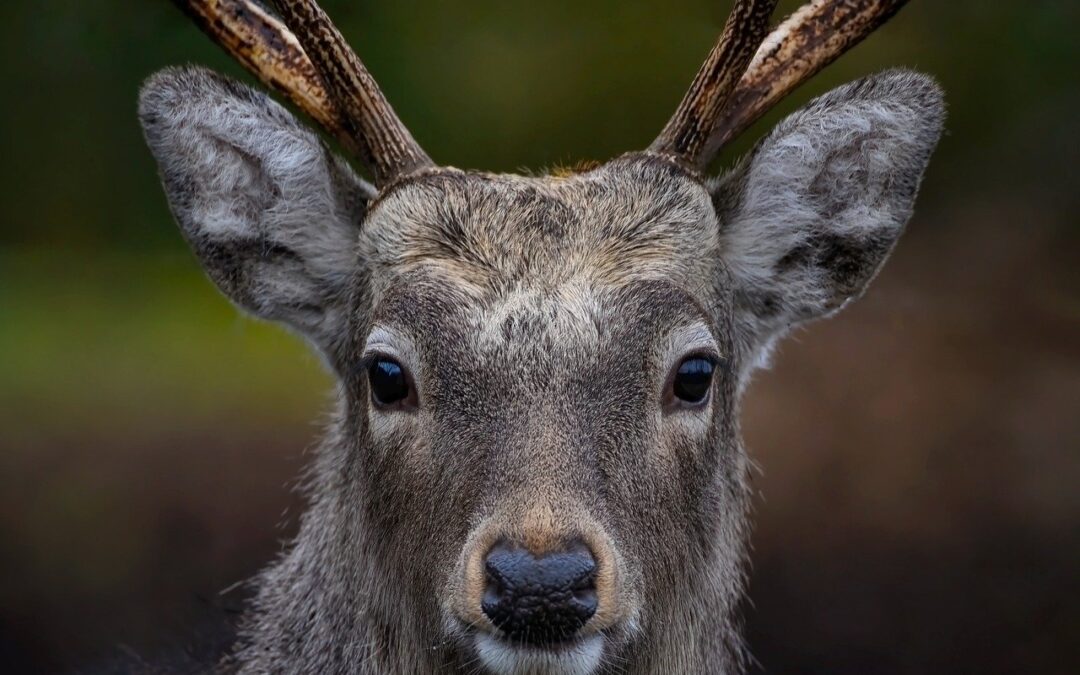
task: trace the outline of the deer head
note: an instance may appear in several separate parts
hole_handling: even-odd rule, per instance
[[[437,167],[415,142],[339,32],[311,0],[280,0],[278,19],[248,0],[190,0],[178,3],[213,37],[263,80],[282,91],[362,162],[375,184],[363,181],[312,132],[264,94],[199,68],[168,69],[149,79],[140,96],[140,116],[175,218],[209,275],[232,301],[258,317],[279,321],[311,340],[339,380],[339,406],[308,482],[311,503],[292,548],[263,574],[230,664],[250,672],[700,673],[740,670],[743,660],[734,609],[742,589],[748,497],[748,460],[737,431],[738,395],[775,340],[794,326],[831,313],[859,295],[887,257],[911,213],[918,185],[943,123],[942,93],[929,77],[909,72],[889,71],[833,90],[782,121],[736,166],[715,179],[702,174],[721,147],[796,86],[890,17],[904,2],[814,0],[766,36],[775,0],[738,0],[721,37],[670,122],[649,148],[570,175],[520,177]]]

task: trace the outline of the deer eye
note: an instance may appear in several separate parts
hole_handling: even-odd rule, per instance
[[[377,357],[371,363],[368,369],[368,375],[373,403],[378,407],[388,408],[398,406],[415,405],[415,395],[408,376],[403,367],[396,361],[387,357]]]
[[[677,368],[671,382],[670,397],[685,404],[696,405],[703,403],[708,397],[712,381],[715,365],[712,359],[702,356],[691,356],[684,359]]]

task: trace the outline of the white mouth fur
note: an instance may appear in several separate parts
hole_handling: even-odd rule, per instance
[[[551,650],[523,645],[514,645],[489,634],[477,634],[474,643],[479,658],[488,671],[496,675],[590,675],[597,670],[602,660],[603,638],[599,635],[594,635]]]

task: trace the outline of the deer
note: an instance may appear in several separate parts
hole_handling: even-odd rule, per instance
[[[932,77],[909,70],[888,70],[833,89],[781,120],[741,159],[714,176],[708,170],[720,151],[781,99],[895,15],[904,0],[813,0],[773,27],[774,0],[735,0],[721,34],[669,121],[648,147],[601,162],[539,175],[508,175],[436,165],[410,134],[346,39],[314,0],[176,0],[187,16],[254,75],[314,121],[314,129],[262,91],[197,66],[170,67],[150,77],[139,92],[138,115],[177,226],[209,277],[230,301],[254,317],[283,324],[310,343],[336,381],[334,412],[304,480],[305,507],[294,540],[256,577],[233,644],[213,667],[223,672],[552,674],[741,673],[751,661],[739,618],[748,573],[752,464],[737,419],[742,393],[782,336],[859,298],[890,254],[906,224],[945,119],[943,92]]]

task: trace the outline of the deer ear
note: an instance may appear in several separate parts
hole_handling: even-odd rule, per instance
[[[140,94],[139,115],[149,147],[157,161],[170,208],[184,235],[212,280],[237,305],[262,318],[279,321],[305,335],[330,355],[344,332],[348,282],[357,269],[358,228],[375,189],[361,180],[312,133],[282,107],[262,93],[199,67],[163,70],[147,80]]]
[[[930,155],[940,137],[944,116],[943,95],[931,77],[906,71],[889,71],[833,90],[782,121],[736,168],[716,181],[712,192],[719,219],[722,256],[735,281],[735,313],[741,336],[751,350],[762,348],[795,324],[831,313],[862,293],[892,249],[913,209],[915,196]]]

